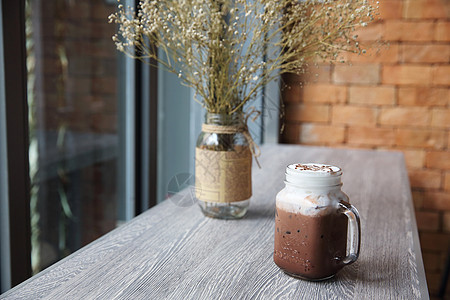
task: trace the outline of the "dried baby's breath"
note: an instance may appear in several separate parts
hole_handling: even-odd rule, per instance
[[[118,49],[132,57],[148,62],[152,59],[158,62],[160,66],[178,75],[186,85],[192,87],[196,92],[198,101],[211,113],[232,113],[242,109],[243,105],[252,99],[263,86],[283,73],[289,72],[300,73],[304,70],[305,62],[312,60],[336,60],[340,51],[363,52],[353,31],[373,20],[376,9],[365,0],[337,1],[257,0],[253,1],[237,0],[149,0],[140,2],[137,12],[119,3],[117,13],[110,15],[110,21],[118,24],[118,33],[112,37]],[[158,48],[164,54],[158,56]]]

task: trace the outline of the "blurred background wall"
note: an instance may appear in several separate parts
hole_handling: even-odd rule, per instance
[[[332,66],[327,64],[311,67],[305,76],[285,76],[284,80],[290,87],[282,90],[285,108],[285,130],[279,140],[284,143],[390,150],[396,150],[404,153],[411,184],[428,284],[431,295],[435,294],[439,286],[441,273],[446,258],[450,235],[450,21],[450,0],[381,0],[379,19],[358,33],[362,44],[377,40],[386,40],[390,46],[369,50],[366,55],[344,55],[352,64],[337,63]]]

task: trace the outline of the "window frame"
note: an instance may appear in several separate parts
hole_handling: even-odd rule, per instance
[[[27,77],[26,68],[25,25],[25,0],[1,1],[3,45],[3,52],[2,63],[4,79],[4,96],[6,138],[7,172],[7,195],[9,222],[9,246],[10,276],[9,281],[11,286],[15,286],[31,276],[31,239],[30,216],[30,185],[28,151],[29,140],[28,129]],[[2,290],[9,288],[2,285]]]

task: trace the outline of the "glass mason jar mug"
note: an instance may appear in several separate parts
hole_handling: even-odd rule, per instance
[[[348,203],[349,197],[341,191],[341,178],[342,172],[339,167],[321,164],[307,164],[292,164],[286,167],[286,187],[277,194],[276,200],[274,262],[287,274],[298,278],[310,280],[324,280],[332,277],[343,267],[356,261],[359,255],[360,243],[360,220],[358,212],[355,207]],[[349,252],[347,255],[347,232],[349,236]]]
[[[244,118],[242,112],[230,114],[224,114],[206,113],[205,123],[202,127],[202,131],[197,140],[195,165],[196,179],[196,197],[204,215],[210,217],[226,219],[234,219],[243,217],[247,211],[249,204],[249,200],[252,194],[251,175],[252,154],[250,150],[248,141],[244,133],[245,129]]]

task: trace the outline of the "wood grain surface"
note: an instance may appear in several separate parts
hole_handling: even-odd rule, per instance
[[[262,148],[261,164],[263,169],[253,168],[253,195],[247,216],[240,220],[219,220],[204,217],[196,205],[181,207],[176,205],[177,201],[167,200],[45,270],[2,295],[0,299],[429,299],[407,174],[402,154],[395,152],[382,152],[362,150],[351,150],[285,145],[267,145]],[[273,252],[275,196],[284,186],[284,172],[286,165],[298,162],[319,162],[340,166],[343,170],[343,190],[349,195],[351,203],[360,211],[362,230],[361,254],[357,262],[341,270],[335,278],[324,282],[310,282],[292,278],[284,274],[273,262]]]

